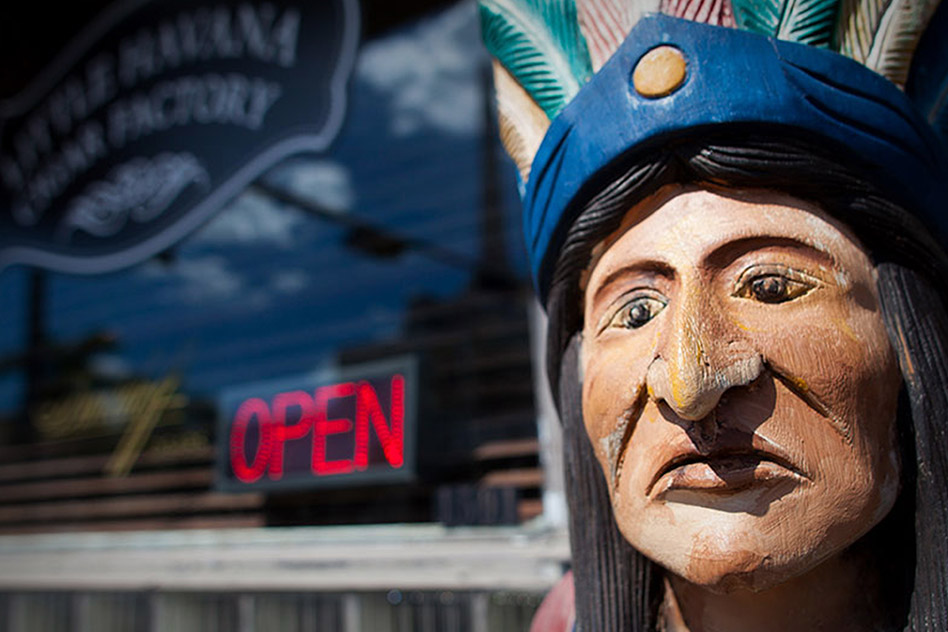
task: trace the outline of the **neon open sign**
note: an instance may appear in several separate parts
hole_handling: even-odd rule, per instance
[[[243,386],[229,391],[222,398],[218,458],[221,487],[234,490],[250,487],[304,486],[408,479],[413,473],[414,432],[413,403],[414,372],[410,362],[398,361],[347,370],[329,379],[305,376]]]

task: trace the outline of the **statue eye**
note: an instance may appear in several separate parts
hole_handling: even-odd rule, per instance
[[[655,317],[666,305],[665,301],[653,295],[638,294],[625,303],[613,317],[610,325],[630,329],[636,329],[642,327]]]
[[[756,266],[744,272],[739,282],[735,295],[744,298],[748,298],[763,303],[774,304],[786,302],[804,295],[818,285],[815,279],[798,271],[787,268],[768,266],[762,268]]]

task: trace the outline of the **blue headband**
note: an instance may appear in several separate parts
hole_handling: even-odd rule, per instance
[[[948,218],[939,210],[948,198],[948,173],[941,145],[909,99],[890,82],[856,62],[832,52],[741,31],[657,15],[641,19],[615,54],[554,119],[534,159],[524,199],[524,227],[534,280],[541,301],[545,303],[557,257],[567,232],[583,205],[597,192],[589,186],[607,167],[611,169],[636,155],[634,149],[702,130],[724,129],[727,125],[752,123],[794,128],[823,138],[862,160],[864,176],[924,219],[942,234],[948,233]],[[679,88],[667,96],[655,98],[642,97],[633,86],[632,72],[643,55],[661,44],[678,48],[686,61],[686,76]]]

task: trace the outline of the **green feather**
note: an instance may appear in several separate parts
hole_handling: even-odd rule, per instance
[[[839,0],[732,0],[735,20],[739,28],[786,40],[807,44],[815,47],[828,48],[832,43],[835,30],[839,4]]]
[[[591,75],[590,59],[585,40],[580,32],[574,0],[480,0],[482,36],[489,51],[511,74],[530,95],[551,119],[569,102]]]

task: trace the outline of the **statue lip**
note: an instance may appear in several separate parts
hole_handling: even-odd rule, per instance
[[[780,447],[756,435],[746,436],[743,445],[716,445],[707,450],[699,450],[689,442],[687,446],[671,445],[662,458],[662,463],[644,491],[647,496],[658,496],[668,491],[679,489],[721,494],[729,494],[760,485],[767,485],[789,480],[800,482],[810,479]],[[766,447],[755,447],[766,443]]]

